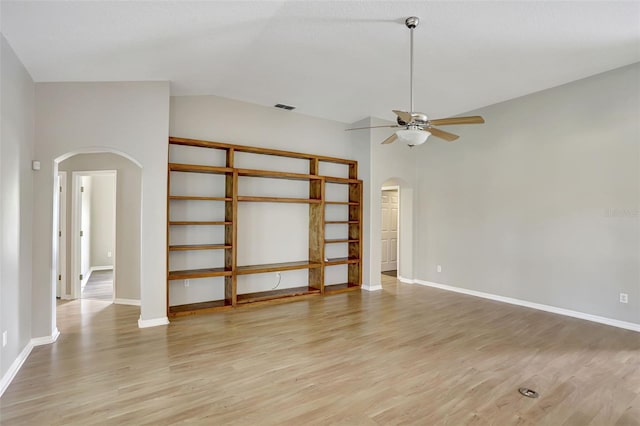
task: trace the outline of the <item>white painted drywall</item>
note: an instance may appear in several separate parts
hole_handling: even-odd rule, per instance
[[[372,285],[380,285],[381,245],[381,200],[380,191],[383,186],[391,184],[400,186],[400,217],[399,238],[400,242],[399,265],[399,275],[410,280],[414,277],[413,260],[414,211],[412,207],[416,182],[416,172],[415,161],[416,151],[421,147],[411,148],[399,141],[389,144],[382,145],[381,142],[391,135],[394,129],[384,128],[370,129],[369,137],[371,149],[371,174],[368,197],[370,201],[370,232],[371,238],[369,242],[370,248],[370,273]],[[375,118],[371,118],[369,126],[378,126],[393,123]]]
[[[141,168],[127,158],[111,153],[96,153],[75,155],[59,163],[59,170],[70,171],[88,171],[117,170],[116,219],[115,254],[117,263],[115,273],[116,296],[119,298],[136,300],[140,300],[140,243],[141,227],[140,223],[141,211]],[[70,248],[69,246],[67,258],[67,271],[71,267]],[[66,229],[71,230],[71,218],[69,213]],[[68,196],[67,206],[70,213],[71,201]],[[70,291],[70,287],[66,288]]]
[[[32,300],[32,275],[31,271],[32,235],[31,227],[33,207],[32,189],[34,173],[39,173],[31,170],[31,161],[38,158],[33,156],[34,146],[34,82],[3,36],[0,34],[0,120],[1,124],[0,143],[0,333],[7,331],[7,346],[3,348],[0,343],[0,379],[4,377],[12,364],[21,352],[29,343],[32,336],[31,326]]]
[[[351,159],[355,158],[358,154],[343,123],[310,117],[287,111],[240,102],[214,96],[171,97],[171,135],[175,136],[279,149]],[[308,204],[251,203],[240,203],[238,214],[238,265],[302,260],[308,258]],[[280,180],[240,178],[239,192],[244,195],[308,197],[308,185],[304,182]],[[191,280],[187,289],[182,282],[172,283],[170,289],[171,304],[177,304],[222,297],[221,279]],[[272,157],[267,158],[239,153],[235,157],[237,167],[292,171],[308,174],[309,161]],[[270,289],[278,283],[274,273],[239,278],[238,284],[240,293]],[[216,177],[172,177],[172,184],[181,185],[180,191],[205,189]],[[279,288],[295,287],[308,283],[307,270],[283,272]],[[346,268],[335,267],[327,272],[327,282],[346,282]],[[171,230],[172,243],[187,243],[188,230]],[[187,261],[178,254],[171,256],[171,267],[177,269]],[[208,262],[218,262],[215,266],[221,266],[222,258],[215,252]],[[187,161],[205,161],[202,153],[190,158],[182,157]],[[339,196],[340,188],[336,187],[327,196]],[[347,169],[330,171],[347,177]],[[202,231],[198,231],[199,236],[207,238]],[[212,157],[207,161],[223,161]],[[179,215],[177,207],[171,210]]]
[[[115,83],[36,83],[36,154],[42,162],[42,169],[35,178],[35,200],[34,232],[42,238],[34,250],[34,335],[51,335],[53,313],[52,256],[51,252],[54,175],[57,171],[56,160],[61,161],[72,154],[96,152],[118,152],[134,160],[142,166],[142,212],[140,260],[140,281],[141,319],[148,321],[166,317],[166,293],[165,288],[166,258],[166,190],[167,145],[169,114],[169,84],[165,82],[119,82]]]
[[[456,126],[455,131],[462,137],[454,143],[430,142],[416,151],[419,187],[418,249],[416,255],[417,279],[573,310],[637,324],[640,318],[640,63],[472,112],[485,116],[486,124],[481,126]],[[629,304],[618,303],[621,291],[629,295]],[[442,265],[442,273],[435,272],[438,264]]]
[[[105,175],[92,175],[91,222],[91,247],[90,249],[91,267],[113,267],[113,253],[115,241],[115,190],[115,176]],[[111,251],[112,257],[108,256]]]

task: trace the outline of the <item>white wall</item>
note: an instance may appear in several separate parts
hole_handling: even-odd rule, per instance
[[[472,112],[484,116],[487,123],[481,126],[457,126],[454,131],[462,136],[456,143],[430,143],[416,150],[419,182],[417,271],[419,279],[553,306],[634,323],[640,322],[640,63]],[[618,302],[620,292],[629,294],[629,304]],[[436,264],[442,265],[442,273],[436,273]]]
[[[113,267],[113,254],[115,239],[115,219],[114,215],[115,201],[115,177],[107,175],[96,175],[92,177],[91,221],[92,225],[91,230],[91,267],[105,267],[109,266]],[[108,256],[109,252],[113,253],[111,257]]]
[[[171,118],[170,135],[175,136],[278,149],[352,159],[358,156],[343,123],[310,117],[295,113],[212,96],[171,97]],[[308,204],[243,203],[239,206],[238,219],[238,264],[248,264],[282,262],[306,259],[308,255]],[[305,182],[277,180],[242,179],[239,183],[239,191],[248,195],[270,195],[287,194],[292,197],[308,197],[308,188]],[[236,165],[248,168],[284,170],[308,173],[309,161],[272,157],[267,159],[241,153],[236,155]],[[204,297],[204,290],[199,289],[201,280],[191,280],[189,288],[185,288],[179,283],[172,284],[171,297],[172,303],[187,303]],[[239,292],[248,292],[269,289],[276,284],[273,273],[258,276],[240,277],[239,282]],[[283,272],[280,288],[304,285],[308,282],[307,270]],[[346,282],[346,269],[333,268],[336,275],[343,273],[344,277],[340,282]],[[172,237],[178,239],[185,231],[172,229]],[[220,296],[222,284],[217,280],[218,284],[208,285],[208,289],[217,287]],[[200,158],[190,159],[185,161],[205,161],[199,153]],[[337,277],[328,276],[327,280],[339,282]],[[198,183],[194,181],[190,188],[197,187]],[[347,178],[346,166],[344,172]]]
[[[5,348],[0,347],[0,378],[4,377],[20,353],[28,344],[31,338],[31,320],[32,308],[31,304],[32,282],[31,266],[32,238],[32,201],[33,173],[31,169],[34,146],[34,84],[30,76],[2,35],[0,33],[0,80],[0,120],[1,124],[0,141],[0,334],[7,330],[8,341]]]
[[[54,327],[53,320],[54,312],[52,286],[52,242],[53,234],[52,219],[54,175],[57,171],[57,163],[72,154],[84,152],[120,152],[142,165],[142,212],[140,274],[141,317],[143,321],[162,320],[166,315],[165,275],[166,271],[166,232],[166,176],[169,105],[169,84],[165,82],[120,82],[116,83],[41,83],[36,85],[36,155],[42,163],[42,169],[35,179],[35,205],[34,232],[42,238],[34,251],[34,335],[39,336],[50,335]]]
[[[116,258],[115,283],[116,298],[140,300],[140,276],[141,194],[141,176],[142,170],[135,163],[124,157],[110,153],[95,153],[75,155],[59,163],[59,170],[66,171],[69,179],[72,171],[88,171],[117,170],[115,250],[113,254]],[[67,271],[71,270],[71,257],[70,240],[72,201],[69,195],[67,202]],[[66,282],[67,294],[70,294],[70,283]]]

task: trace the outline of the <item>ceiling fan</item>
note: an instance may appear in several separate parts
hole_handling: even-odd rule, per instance
[[[393,110],[397,117],[397,125],[391,125],[364,127],[347,129],[345,130],[357,130],[373,128],[402,128],[383,141],[382,144],[388,144],[394,142],[398,139],[405,142],[411,147],[423,144],[430,135],[449,141],[454,141],[460,137],[435,127],[440,126],[464,124],[481,124],[485,122],[481,116],[456,117],[440,119],[429,119],[426,114],[418,112],[414,112],[413,89],[413,64],[414,60],[413,47],[413,31],[419,24],[419,17],[408,17],[405,21],[406,27],[410,29],[411,34],[410,55],[410,112]]]

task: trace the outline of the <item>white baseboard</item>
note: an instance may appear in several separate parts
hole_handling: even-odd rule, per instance
[[[139,318],[138,323],[139,328],[145,328],[158,326],[165,325],[169,324],[169,321],[167,317],[160,317],[162,318],[157,318],[148,320],[144,320],[141,318]]]
[[[28,357],[32,350],[33,346],[31,342],[29,342],[14,361],[11,365],[8,370],[0,380],[0,397],[1,397],[12,381]]]
[[[47,336],[31,339],[11,365],[8,370],[0,380],[0,397],[2,396],[30,354],[33,348],[40,345],[49,344],[55,342],[60,334],[57,328],[51,336]]]
[[[416,282],[416,280],[408,278],[405,278],[401,276],[397,276],[399,277],[397,278],[400,282],[408,284],[415,284]]]
[[[32,346],[37,346],[54,343],[56,341],[60,334],[59,330],[56,328],[53,333],[53,334],[49,336],[45,336],[36,338],[32,338],[31,341]]]
[[[103,266],[94,266],[90,267],[90,272],[97,271],[105,270],[109,270],[113,269],[113,266],[111,265],[107,265]]]
[[[599,316],[543,304],[502,296],[441,284],[416,279],[412,281],[417,284],[441,289],[487,299],[535,309],[557,314],[576,318],[630,330],[640,332],[640,324],[632,323]]]
[[[140,300],[136,299],[129,299],[117,298],[113,300],[113,303],[118,304],[140,306],[141,304]]]
[[[382,288],[381,284],[376,284],[366,285],[364,284],[360,287],[364,290],[371,291],[375,291],[382,290]]]
[[[72,295],[68,294],[66,294],[61,296],[61,300],[72,300],[74,299]]]

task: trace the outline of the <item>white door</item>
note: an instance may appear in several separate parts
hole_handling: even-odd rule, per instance
[[[381,214],[382,220],[382,255],[381,272],[387,271],[397,270],[398,219],[398,213],[399,195],[397,190],[382,190],[382,210]]]

